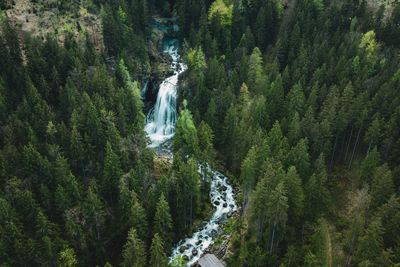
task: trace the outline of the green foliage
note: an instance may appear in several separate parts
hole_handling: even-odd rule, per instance
[[[60,252],[59,255],[58,262],[58,266],[65,267],[72,267],[77,266],[78,262],[74,251],[72,248],[66,248],[66,249]]]
[[[363,265],[367,261],[373,263],[376,259],[380,253],[383,247],[383,240],[382,236],[384,232],[382,225],[381,219],[376,217],[370,224],[367,229],[365,233],[361,238],[355,254],[356,261]]]
[[[185,100],[183,104],[185,109],[180,110],[180,114],[176,123],[175,136],[173,142],[173,153],[179,153],[183,158],[187,155],[192,156],[197,156],[199,148],[198,147],[198,143],[197,130],[194,124],[192,116],[190,112],[187,108],[187,103]]]
[[[183,267],[187,265],[187,263],[184,258],[180,255],[179,255],[175,257],[172,261],[170,265],[172,267]]]
[[[137,235],[135,228],[131,228],[128,233],[127,240],[124,246],[123,255],[122,253],[123,258],[123,262],[122,262],[121,266],[126,267],[141,267],[146,266],[146,258],[145,245],[142,240],[139,239]]]
[[[150,249],[150,266],[155,267],[166,267],[168,266],[167,257],[164,251],[163,244],[163,242],[158,233],[157,232],[154,236]]]
[[[233,5],[232,1],[226,0],[215,0],[210,7],[208,14],[208,19],[210,23],[217,16],[218,16],[221,22],[221,27],[226,28],[230,28],[232,24],[232,17]]]
[[[162,192],[159,201],[157,205],[154,221],[154,232],[156,233],[164,240],[169,244],[170,239],[171,241],[172,220],[170,212],[170,208],[168,203],[165,198],[163,193]]]
[[[200,70],[206,67],[207,66],[205,60],[204,54],[201,47],[202,46],[193,49],[191,47],[185,54],[184,60],[188,67],[188,68],[196,70]]]

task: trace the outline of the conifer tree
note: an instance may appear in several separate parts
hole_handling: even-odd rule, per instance
[[[104,162],[103,177],[103,193],[113,204],[117,200],[118,192],[118,186],[119,180],[122,175],[122,170],[121,170],[119,157],[114,153],[110,143],[107,141],[106,149],[106,153]]]
[[[180,111],[179,117],[176,123],[176,127],[175,134],[173,142],[173,152],[178,153],[183,157],[188,156],[186,155],[193,156],[197,156],[198,152],[198,140],[196,127],[195,127],[192,116],[190,112],[187,108],[187,103],[185,100],[183,104],[184,105],[184,109]]]
[[[150,249],[150,266],[153,267],[166,267],[168,266],[167,257],[164,251],[164,245],[162,240],[158,233],[157,232],[154,236]]]
[[[393,181],[392,174],[387,164],[386,163],[376,169],[371,185],[371,208],[375,208],[379,207],[387,202],[391,196],[395,191],[395,187]]]
[[[381,219],[378,217],[373,220],[368,227],[365,233],[361,238],[355,254],[356,261],[361,265],[362,265],[368,261],[372,265],[376,260],[378,256],[381,252],[383,247],[383,240],[382,236],[384,233],[384,229],[382,225]]]
[[[136,229],[132,228],[131,228],[128,233],[127,240],[124,246],[124,249],[122,254],[123,260],[121,265],[124,267],[142,267],[146,266],[146,256],[145,245],[142,240],[141,241],[137,235]]]
[[[169,244],[171,240],[172,220],[170,212],[170,208],[168,203],[165,198],[163,193],[162,192],[157,205],[154,221],[154,232],[158,234],[160,238],[166,242],[165,247],[169,249]]]
[[[146,242],[149,237],[147,217],[146,212],[145,210],[137,199],[136,199],[131,207],[130,210],[129,224],[133,229],[134,227],[137,234],[137,235],[142,241]]]

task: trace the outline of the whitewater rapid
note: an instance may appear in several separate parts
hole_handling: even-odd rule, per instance
[[[190,237],[180,241],[173,249],[170,258],[171,262],[176,256],[180,255],[187,259],[189,266],[197,261],[208,247],[214,243],[214,240],[220,232],[220,223],[227,221],[238,208],[234,196],[233,188],[228,182],[228,178],[221,173],[210,168],[208,164],[204,164],[199,166],[199,172],[202,178],[210,181],[210,197],[214,210],[213,214],[208,222],[204,222],[203,227],[197,231]]]
[[[209,221],[205,221],[202,227],[190,237],[180,241],[173,249],[169,258],[170,263],[176,256],[180,255],[187,260],[187,267],[196,262],[207,248],[212,245],[220,230],[220,223],[229,219],[238,208],[235,200],[232,186],[228,182],[228,178],[219,172],[211,169],[208,164],[199,164],[199,172],[203,180],[210,182],[210,197],[214,210],[213,214]],[[151,142],[148,147],[156,148],[162,145],[174,136],[177,114],[176,105],[178,76],[186,70],[186,66],[180,62],[180,57],[178,53],[179,41],[176,39],[168,39],[164,44],[163,51],[171,55],[173,60],[171,66],[174,70],[174,74],[161,83],[154,108],[150,110],[146,118],[145,130]],[[147,82],[143,90],[146,90]]]

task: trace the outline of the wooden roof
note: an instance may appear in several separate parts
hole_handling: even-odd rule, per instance
[[[198,262],[198,265],[202,267],[224,267],[224,264],[213,254],[206,254],[200,258]]]

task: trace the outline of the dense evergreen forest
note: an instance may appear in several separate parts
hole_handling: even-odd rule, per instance
[[[226,225],[224,232],[230,233],[229,252],[223,258],[228,266],[400,266],[400,4],[394,1],[340,0],[175,0],[52,1],[32,0],[43,8],[57,8],[57,12],[79,15],[81,8],[101,17],[104,46],[99,52],[88,33],[83,43],[67,32],[63,43],[50,34],[43,38],[18,35],[18,25],[13,25],[4,13],[14,5],[12,1],[0,0],[0,130],[0,266],[185,266],[185,259],[168,260],[172,246],[196,229],[210,214],[208,183],[200,179],[197,162],[207,162],[226,173],[240,193],[235,195],[242,211]],[[179,76],[179,115],[172,147],[173,161],[166,170],[160,172],[160,160],[147,146],[148,142],[143,127],[145,122],[144,105],[140,92],[147,78],[161,75],[151,50],[155,17],[177,17],[182,58],[188,69]]]

